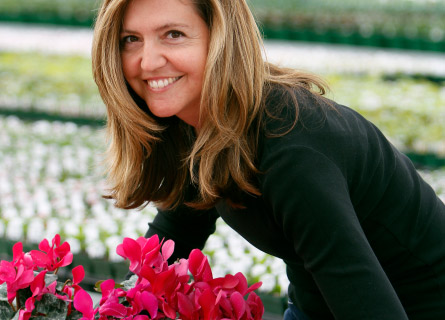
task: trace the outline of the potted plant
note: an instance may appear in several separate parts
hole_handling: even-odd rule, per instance
[[[130,261],[129,271],[134,274],[129,279],[117,285],[113,279],[101,281],[96,285],[98,291],[103,294],[98,305],[94,306],[90,295],[79,285],[85,275],[82,264],[72,269],[73,279],[62,283],[57,281],[58,270],[71,264],[73,257],[68,242],[61,242],[60,235],[55,235],[51,244],[45,239],[40,242],[38,250],[23,252],[23,243],[17,242],[13,247],[13,261],[0,261],[0,318],[15,320],[42,319],[64,319],[99,320],[122,319],[128,320],[171,319],[196,320],[201,319],[220,319],[253,320],[262,319],[264,308],[262,301],[254,291],[261,286],[260,281],[249,287],[245,276],[241,273],[214,278],[206,256],[198,249],[193,250],[187,259],[181,259],[169,265],[168,260],[174,252],[174,242],[170,240],[162,241],[156,236],[147,239],[143,237],[137,239],[125,238],[117,248],[117,253]]]

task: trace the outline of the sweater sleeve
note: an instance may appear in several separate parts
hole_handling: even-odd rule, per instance
[[[304,146],[281,143],[274,138],[267,144],[260,170],[265,173],[261,183],[264,197],[271,207],[277,222],[282,228],[286,239],[291,245],[296,256],[303,261],[304,268],[312,278],[320,292],[320,305],[327,305],[335,319],[362,319],[387,319],[402,320],[408,318],[397,295],[368,242],[350,198],[349,187],[343,172],[334,161],[320,151]],[[294,301],[312,319],[324,319],[315,308],[306,309],[299,301]],[[298,291],[304,291],[304,288],[296,288],[298,300]],[[317,301],[311,305],[317,305]]]
[[[219,217],[215,209],[204,211],[193,210],[185,205],[181,205],[175,210],[171,210],[167,211],[159,210],[153,221],[149,223],[149,228],[145,236],[148,237],[157,234],[159,238],[172,239],[175,243],[175,249],[173,254],[169,261],[170,263],[179,258],[188,258],[189,253],[196,248],[203,249],[206,241],[211,234],[215,232],[217,218]]]

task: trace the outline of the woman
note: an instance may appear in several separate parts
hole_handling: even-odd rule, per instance
[[[290,282],[289,290],[290,308],[286,313],[286,319],[445,319],[445,206],[417,173],[411,162],[388,142],[378,129],[353,111],[323,97],[324,83],[316,77],[268,64],[262,59],[260,34],[245,0],[105,0],[97,17],[93,47],[93,67],[95,80],[108,110],[110,196],[121,209],[141,207],[151,201],[158,205],[159,212],[146,234],[174,239],[176,243],[175,257],[186,257],[192,248],[202,248],[215,229],[215,222],[219,216],[248,241],[260,249],[285,261]]]

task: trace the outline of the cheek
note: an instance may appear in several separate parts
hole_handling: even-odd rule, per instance
[[[127,80],[128,82],[129,80],[129,79],[137,74],[137,65],[132,57],[126,54],[122,54],[121,57],[122,68],[124,76]]]
[[[201,57],[196,56],[192,59],[185,60],[183,65],[187,68],[189,72],[192,76],[194,80],[198,81],[202,81],[204,77],[206,61],[205,62],[205,57],[201,56]]]

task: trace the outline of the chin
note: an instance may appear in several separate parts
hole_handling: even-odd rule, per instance
[[[151,113],[155,116],[161,118],[165,118],[175,116],[175,114],[170,113],[172,112],[166,112],[168,111],[164,110],[154,109],[156,110],[150,109]]]

